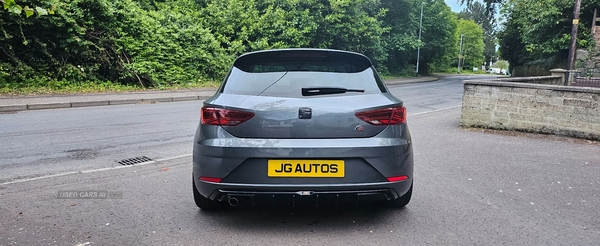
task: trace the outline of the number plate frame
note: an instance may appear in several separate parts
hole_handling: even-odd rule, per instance
[[[345,175],[345,164],[344,160],[268,160],[268,171],[267,173],[268,177],[288,177],[299,178],[297,177],[306,178],[343,178]]]

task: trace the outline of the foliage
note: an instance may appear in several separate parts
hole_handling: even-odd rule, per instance
[[[466,68],[469,70],[474,67],[480,67],[484,62],[483,49],[484,51],[483,35],[483,31],[481,27],[471,20],[460,19],[458,23],[458,31],[459,35],[462,35],[462,46],[461,67]]]
[[[384,23],[389,26],[390,31],[383,36],[384,47],[388,56],[385,66],[391,74],[409,74],[414,75],[417,51],[418,47],[421,47],[420,54],[420,65],[419,72],[424,73],[442,70],[450,66],[451,62],[457,53],[457,50],[454,44],[457,21],[455,16],[447,5],[442,0],[430,0],[426,1],[414,0],[405,1],[387,0],[382,0],[382,6],[389,10],[387,14],[384,18]],[[421,42],[418,38],[420,24],[420,13],[423,2],[423,12],[422,35]]]
[[[485,59],[488,60],[493,57],[497,57],[496,52],[496,20],[495,16],[490,13],[484,5],[479,2],[473,2],[468,4],[466,9],[465,9],[459,13],[459,17],[463,19],[467,19],[472,20],[476,23],[481,26],[484,32],[484,42],[485,46],[484,53]]]
[[[509,67],[509,63],[507,61],[503,60],[500,60],[496,61],[493,65],[493,67],[495,67],[503,69],[508,69]]]
[[[510,11],[520,33],[523,41],[526,46],[527,51],[540,54],[551,54],[555,53],[562,48],[567,48],[570,43],[570,36],[573,7],[572,1],[564,0],[546,0],[542,1],[536,0],[511,0],[506,7]]]
[[[498,33],[499,45],[499,49],[500,57],[501,57],[509,62],[512,71],[512,67],[521,65],[531,59],[529,56],[529,52],[527,52],[523,43],[517,24],[511,16],[510,16],[504,24],[504,29]]]
[[[28,5],[24,7],[13,0],[0,0],[0,4],[1,2],[4,10],[7,11],[12,14],[20,15],[23,13],[27,18],[30,17],[35,14],[38,16],[53,14],[56,9],[56,5],[53,5],[49,8],[44,8],[37,6],[29,7]]]
[[[499,36],[500,40],[500,48],[503,58],[507,59],[512,66],[522,64],[528,61],[544,59],[558,55],[567,54],[570,45],[571,31],[574,5],[572,1],[564,0],[507,0],[504,6],[503,11],[506,21],[504,28]],[[595,7],[600,1],[589,1],[587,2],[582,2],[578,36],[576,44],[578,48],[588,48],[593,46],[594,42],[590,32],[586,31],[588,26],[591,26],[592,17]]]
[[[21,5],[37,6],[56,11],[43,18],[27,18],[14,14],[13,6],[0,13],[0,84],[4,91],[37,87],[52,90],[63,88],[97,88],[109,81],[128,87],[133,86],[159,88],[202,84],[223,79],[233,59],[243,53],[262,49],[308,47],[339,49],[353,51],[368,55],[380,71],[390,75],[408,74],[415,69],[417,49],[421,47],[420,70],[424,73],[449,68],[457,55],[457,18],[443,0],[425,0],[421,41],[418,40],[421,0],[163,0],[159,1],[141,0],[62,0],[52,4],[46,0],[22,0]],[[5,5],[15,0],[1,0]]]
[[[314,47],[343,49],[363,53],[372,58],[376,64],[382,62],[385,58],[385,53],[382,46],[380,37],[389,30],[383,26],[380,20],[388,10],[379,8],[378,0],[329,0],[329,10],[325,11],[323,31],[318,33],[316,42],[314,43]]]
[[[113,51],[116,53],[118,65],[130,73],[122,73],[120,79],[136,80],[143,85],[161,86],[176,84],[182,84],[223,77],[230,63],[234,57],[226,53],[209,29],[197,24],[197,20],[201,18],[203,13],[199,11],[189,11],[197,6],[190,0],[172,2],[156,3],[157,9],[144,11],[133,1],[122,1],[113,3],[118,9],[114,14],[117,19],[128,20],[117,28],[123,33],[117,33],[115,41],[117,48]]]
[[[170,6],[165,1],[163,8],[151,11],[144,11],[135,1],[129,0],[118,1],[100,0],[68,0],[59,2],[56,14],[49,18],[21,19],[6,15],[0,15],[7,25],[0,26],[1,31],[6,35],[0,37],[1,60],[9,73],[3,80],[19,83],[33,77],[44,77],[43,81],[57,80],[80,81],[119,81],[125,84],[133,84],[137,83],[141,86],[184,83],[194,82],[224,75],[231,57],[224,59],[222,49],[208,30],[196,24],[194,17],[198,18],[201,13],[188,11],[196,7],[193,1],[177,1],[177,5]]]
[[[441,1],[432,1],[426,4],[431,6],[430,12],[425,20],[427,20],[428,27],[427,32],[423,34],[423,39],[426,43],[426,47],[422,48],[421,54],[425,56],[423,61],[427,69],[428,63],[431,67],[428,70],[433,71],[447,67],[455,61],[458,53],[458,46],[456,46],[457,41],[458,23],[457,17],[445,3],[446,2],[439,0]],[[428,55],[430,58],[426,59]]]
[[[498,13],[499,9],[507,0],[482,0],[485,4],[486,11],[489,16],[493,16]],[[480,1],[481,0],[457,0],[462,4],[471,5]]]

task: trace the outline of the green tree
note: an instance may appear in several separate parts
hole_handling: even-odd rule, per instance
[[[504,27],[499,36],[500,40],[500,50],[503,58],[509,61],[511,66],[519,65],[531,61],[551,58],[561,60],[566,59],[570,43],[573,12],[574,5],[572,1],[562,0],[507,0],[504,5],[503,12],[506,20]],[[591,24],[594,9],[600,1],[590,1],[588,2],[582,2],[578,36],[576,44],[578,48],[589,48],[593,46],[594,42],[590,32],[585,31]],[[560,61],[554,63],[560,63]]]
[[[456,16],[446,4],[441,0],[431,0],[426,2],[426,6],[430,6],[429,10],[424,17],[423,24],[423,39],[424,45],[421,49],[423,66],[420,70],[428,72],[438,70],[442,71],[448,68],[458,50],[456,44],[456,33],[458,29],[458,22]]]
[[[493,16],[497,14],[502,6],[507,0],[482,0],[485,4],[486,11],[488,15]],[[480,0],[457,0],[460,4],[469,6],[479,1]]]
[[[205,79],[219,79],[224,76],[230,63],[235,57],[228,54],[208,28],[204,27],[203,23],[198,23],[197,20],[202,18],[203,13],[199,9],[193,0],[174,0],[156,4],[158,9],[143,11],[137,3],[132,1],[122,1],[113,3],[116,7],[115,18],[127,21],[119,23],[119,32],[115,34],[117,61],[130,73],[124,78],[137,81],[142,84],[155,86],[195,82]]]
[[[462,36],[462,54],[460,58],[461,60],[461,67],[468,69],[475,67],[480,68],[484,61],[483,51],[484,53],[483,32],[481,27],[473,21],[471,20],[460,19],[458,23],[458,29],[457,33]],[[456,40],[458,41],[456,45],[460,47],[460,40]]]
[[[25,14],[26,17],[29,17],[35,14],[39,16],[51,14],[54,14],[56,7],[57,6],[53,5],[52,6],[48,8],[44,8],[39,6],[24,6],[24,7],[13,0],[0,0],[0,4],[1,2],[3,6],[3,9],[9,12],[10,13],[18,15]],[[52,4],[45,3],[45,5],[50,5]]]
[[[385,60],[385,56],[381,44],[381,37],[386,31],[379,19],[385,14],[385,10],[380,8],[377,0],[310,0],[306,1],[296,0],[207,0],[202,3],[206,7],[202,9],[204,25],[209,26],[219,41],[230,53],[239,54],[249,51],[272,48],[299,47],[311,47],[341,49],[353,51],[365,54],[376,62]]]
[[[503,59],[507,60],[510,65],[510,69],[515,66],[521,65],[532,59],[529,57],[530,53],[525,49],[525,46],[521,38],[521,35],[518,29],[518,25],[510,15],[504,24],[504,28],[498,33],[499,47],[499,51],[500,55]]]
[[[537,55],[546,54],[554,54],[559,51],[569,47],[574,5],[572,1],[562,0],[546,0],[542,1],[536,0],[509,0],[505,7],[505,11],[510,14],[515,23],[527,50]],[[589,25],[595,4],[586,3],[582,4],[581,29],[582,30]],[[579,47],[586,47],[590,42],[590,37],[589,32],[579,32]]]
[[[509,67],[509,63],[507,61],[503,60],[499,60],[492,66],[497,67],[503,69],[508,69]]]
[[[14,82],[21,82],[37,77],[36,81],[44,81],[48,78],[81,80],[88,79],[96,79],[92,75],[98,71],[106,58],[101,48],[106,40],[106,31],[110,29],[103,21],[107,16],[106,6],[99,1],[58,1],[55,15],[44,18],[23,18],[17,15],[0,13],[0,22],[6,23],[0,26],[0,31],[5,35],[0,35],[1,66],[8,71],[7,76]],[[86,66],[82,71],[81,66]]]
[[[42,86],[45,82],[56,80],[77,83],[88,81],[119,81],[126,84],[138,84],[142,86],[157,86],[169,84],[182,84],[205,79],[215,79],[223,76],[233,57],[225,52],[208,29],[202,27],[197,21],[202,17],[195,2],[191,0],[157,2],[158,10],[143,10],[136,1],[130,0],[117,1],[101,0],[65,0],[58,3],[56,14],[48,18],[19,18],[19,16],[0,13],[1,22],[8,24],[0,26],[3,35],[0,35],[0,66],[3,71],[1,80],[13,83],[38,83]]]
[[[309,47],[319,26],[317,19],[320,19],[320,16],[316,16],[311,13],[311,6],[302,0],[264,0],[257,2],[256,7],[259,12],[258,26],[260,27],[250,39],[259,41],[251,49],[283,48],[294,47]]]
[[[457,21],[455,16],[447,5],[442,0],[429,0],[424,2],[416,0],[397,1],[395,0],[381,0],[382,6],[389,10],[383,20],[384,26],[389,27],[390,31],[383,36],[383,41],[388,58],[385,66],[391,74],[414,74],[416,61],[417,49],[421,47],[420,67],[419,70],[422,73],[427,73],[433,70],[442,70],[450,65],[452,54],[456,49],[454,44]],[[420,13],[423,2],[423,15],[422,36],[420,43],[418,37],[420,25]]]
[[[460,12],[459,15],[460,18],[472,20],[481,26],[484,32],[484,42],[485,46],[484,53],[485,59],[488,60],[496,56],[496,24],[496,20],[495,16],[491,15],[491,12],[487,10],[485,6],[479,2],[472,2],[467,5],[467,8]]]
[[[7,9],[0,12],[0,88],[35,85],[45,87],[112,81],[143,87],[161,87],[165,85],[181,85],[209,80],[222,80],[235,57],[245,52],[272,48],[311,47],[350,50],[368,55],[380,71],[398,74],[414,70],[417,49],[421,47],[420,70],[424,73],[448,67],[456,53],[457,18],[442,0],[425,0],[423,17],[422,40],[418,40],[421,1],[412,0],[157,0],[67,0],[57,1],[55,14],[46,18],[22,18],[31,14],[27,6],[23,7],[12,0],[1,0]],[[28,4],[51,8],[46,0],[22,0]],[[22,8],[18,15],[15,6]]]
[[[388,11],[383,19],[383,24],[389,28],[389,32],[385,33],[382,38],[385,50],[388,55],[384,67],[379,69],[392,74],[410,74],[414,73],[414,67],[412,61],[416,59],[416,52],[418,47],[424,44],[418,40],[419,18],[421,4],[416,5],[417,1],[410,1],[402,0],[398,1],[390,0],[382,0],[382,7],[388,9]],[[413,60],[411,57],[415,57]]]
[[[316,43],[317,47],[341,49],[362,53],[368,56],[377,64],[381,63],[385,58],[385,53],[381,44],[381,36],[389,30],[383,27],[380,20],[385,14],[387,10],[380,8],[377,0],[329,0],[329,7],[325,16],[321,34],[325,34],[319,38],[319,42]]]

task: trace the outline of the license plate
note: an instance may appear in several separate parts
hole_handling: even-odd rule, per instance
[[[317,178],[322,177],[335,177],[340,178],[344,177],[345,172],[344,165],[345,164],[343,160],[268,160],[268,177],[313,177]]]

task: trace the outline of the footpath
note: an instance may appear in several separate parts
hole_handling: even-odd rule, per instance
[[[29,110],[51,109],[64,108],[118,105],[129,104],[186,101],[197,100],[205,100],[214,95],[216,90],[212,88],[201,88],[201,89],[162,91],[154,90],[134,92],[112,93],[86,94],[60,95],[22,96],[0,96],[0,112],[9,112]],[[436,81],[440,77],[432,76],[423,77],[392,79],[384,81],[388,85],[394,85]]]

